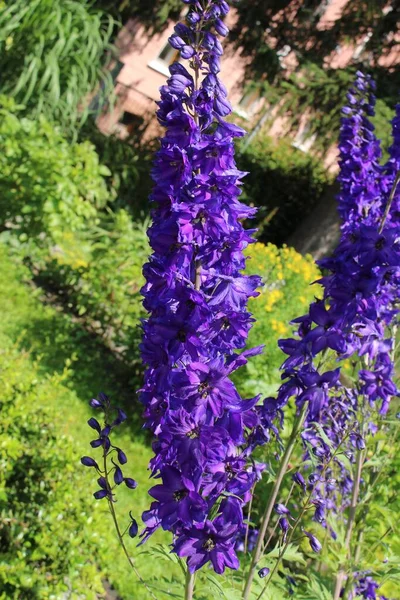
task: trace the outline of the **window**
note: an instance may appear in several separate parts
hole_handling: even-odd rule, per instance
[[[170,75],[168,67],[175,61],[179,60],[179,51],[175,49],[167,42],[162,48],[157,57],[149,63],[149,67],[167,76]]]
[[[356,60],[359,58],[364,51],[367,45],[373,34],[372,30],[366,34],[358,44],[355,49],[353,55],[353,59]]]
[[[315,133],[310,135],[310,125],[308,122],[305,126],[301,127],[295,137],[293,143],[292,141],[292,146],[304,152],[308,152],[316,140],[317,137]]]
[[[125,126],[126,131],[129,136],[135,132],[140,130],[144,123],[144,118],[138,115],[125,111],[120,119],[120,123]]]
[[[159,60],[164,62],[169,65],[173,63],[176,59],[177,56],[179,56],[179,52],[171,46],[168,42],[162,49],[157,58]]]
[[[278,50],[276,54],[277,54],[279,62],[282,68],[286,69],[287,67],[285,62],[285,58],[291,53],[292,49],[290,45],[286,44],[279,50]]]
[[[245,118],[249,118],[254,115],[256,111],[260,101],[260,93],[259,89],[248,90],[248,91],[244,93],[237,106],[235,109],[236,113]]]
[[[324,14],[329,6],[332,4],[332,0],[322,0],[322,1],[319,6],[315,9],[314,13],[314,17],[315,17],[320,19]]]

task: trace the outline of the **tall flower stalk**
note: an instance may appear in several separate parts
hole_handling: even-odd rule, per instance
[[[326,273],[320,281],[324,296],[310,305],[308,313],[294,321],[298,326],[297,337],[280,341],[280,347],[288,356],[282,367],[284,380],[275,399],[270,399],[270,414],[282,410],[294,396],[298,412],[306,410],[302,434],[307,464],[312,463],[314,469],[301,478],[313,493],[314,520],[324,526],[333,537],[337,534],[327,525],[328,510],[348,511],[345,546],[348,554],[359,500],[363,451],[365,447],[365,435],[377,431],[371,416],[376,407],[383,416],[387,412],[391,396],[398,393],[393,377],[392,351],[394,342],[387,328],[396,321],[398,310],[398,280],[400,263],[399,228],[396,212],[398,173],[394,154],[398,157],[398,117],[394,123],[395,143],[391,149],[391,158],[386,168],[380,165],[381,150],[369,119],[374,113],[374,85],[370,78],[358,72],[354,86],[348,94],[349,105],[344,108],[340,141],[340,176],[339,212],[343,220],[339,245],[331,257],[320,262]],[[260,533],[242,597],[247,600],[263,549],[264,537],[273,514],[273,509],[287,464],[287,454],[293,443],[293,433],[287,444],[264,516]],[[341,361],[351,358],[364,361],[365,368],[358,368],[355,379],[346,382],[341,375]],[[356,465],[354,479],[338,456],[332,457],[345,440],[344,453]],[[341,565],[336,583],[335,600],[340,595],[345,574]],[[295,527],[285,520],[282,537],[291,540]],[[322,546],[312,535],[309,541],[313,550],[318,551]],[[293,517],[288,508],[284,516]],[[297,429],[298,417],[293,432]]]
[[[146,528],[142,535],[145,539],[159,527],[172,532],[174,537],[173,551],[186,559],[191,574],[210,561],[216,573],[222,573],[226,567],[237,569],[239,565],[235,550],[236,537],[243,528],[242,509],[257,478],[257,469],[249,461],[249,446],[246,432],[255,426],[257,415],[253,408],[259,398],[242,399],[231,379],[232,373],[260,349],[243,351],[252,320],[247,308],[248,299],[257,295],[260,278],[241,274],[246,264],[243,251],[252,240],[251,231],[245,231],[241,222],[254,214],[254,210],[238,201],[243,174],[237,169],[234,158],[234,138],[243,135],[243,130],[225,120],[231,111],[225,88],[219,78],[222,49],[218,35],[226,35],[228,30],[223,20],[229,9],[225,0],[185,1],[190,6],[185,22],[177,25],[169,42],[188,63],[188,68],[180,61],[170,67],[171,76],[162,90],[157,117],[166,130],[153,167],[152,224],[148,233],[153,253],[144,268],[146,283],[142,291],[149,316],[143,323],[142,359],[147,366],[141,397],[145,410],[146,426],[157,436],[153,446],[155,454],[150,464],[152,474],[160,482],[148,491],[154,500],[143,516]],[[194,592],[190,574],[186,585],[186,598]]]

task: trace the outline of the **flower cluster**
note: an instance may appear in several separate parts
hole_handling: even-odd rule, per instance
[[[385,596],[376,594],[380,586],[367,571],[362,573],[355,573],[354,575],[356,580],[353,591],[350,594],[349,598],[351,599],[361,598],[367,600],[388,600]]]
[[[348,94],[348,106],[344,108],[340,141],[340,180],[339,211],[343,220],[340,241],[332,256],[317,263],[327,273],[319,282],[323,289],[323,298],[312,303],[307,314],[293,321],[298,325],[298,337],[280,340],[279,345],[288,356],[283,365],[283,380],[275,404],[276,415],[294,395],[299,410],[307,403],[306,426],[302,436],[307,449],[306,457],[318,462],[306,485],[314,492],[314,520],[326,526],[326,511],[335,506],[335,480],[332,475],[334,453],[340,447],[353,460],[353,453],[365,447],[364,437],[368,431],[374,433],[375,427],[367,415],[376,407],[382,415],[387,412],[391,397],[399,393],[393,380],[394,368],[392,354],[394,341],[389,333],[398,313],[398,297],[400,266],[400,225],[396,214],[399,195],[396,188],[399,159],[399,116],[394,121],[394,143],[390,150],[391,158],[384,168],[379,163],[381,151],[369,119],[374,112],[374,85],[369,77],[358,72],[355,84]],[[352,481],[344,466],[334,458],[335,468],[340,470],[339,484],[341,495],[346,496],[352,488]],[[333,363],[350,358],[354,360],[356,376],[352,382],[341,376],[341,367]]]
[[[109,502],[114,502],[114,489],[123,483],[130,489],[136,489],[137,483],[134,479],[124,476],[121,467],[127,463],[127,458],[122,449],[112,444],[110,437],[112,430],[123,423],[128,418],[122,409],[116,409],[117,416],[112,419],[113,410],[109,398],[104,393],[100,393],[97,398],[93,398],[90,402],[90,407],[104,411],[104,423],[102,427],[98,420],[93,417],[88,420],[88,426],[97,433],[98,437],[90,442],[92,448],[102,448],[103,452],[101,467],[91,456],[85,456],[81,458],[81,462],[84,466],[94,468],[99,476],[97,480],[99,488],[93,495],[95,499],[100,500],[106,497]],[[130,524],[128,530],[130,537],[136,537],[138,530],[138,526],[136,521],[130,513]],[[108,465],[110,459],[112,466]],[[112,481],[109,480],[112,473]]]
[[[178,555],[188,557],[188,566],[192,573],[210,560],[216,572],[239,567],[234,547],[243,526],[242,509],[258,476],[258,469],[249,463],[245,432],[255,427],[257,415],[253,408],[259,398],[242,399],[230,378],[232,373],[260,349],[235,352],[244,348],[252,319],[246,307],[249,297],[257,296],[260,277],[242,275],[245,264],[243,251],[252,240],[251,231],[245,231],[240,221],[250,217],[255,211],[238,201],[243,174],[235,167],[233,139],[245,132],[224,119],[231,111],[225,88],[218,77],[222,47],[217,35],[226,35],[228,30],[223,20],[229,10],[225,0],[184,0],[190,6],[185,22],[177,25],[170,41],[184,59],[190,59],[191,72],[179,61],[170,66],[171,76],[163,87],[157,115],[166,132],[156,157],[152,175],[154,181],[152,223],[148,233],[153,253],[144,268],[146,283],[142,291],[149,316],[143,323],[142,358],[147,367],[140,397],[145,407],[146,426],[156,435],[151,471],[161,482],[148,491],[154,501],[142,517],[145,523],[144,540],[159,527],[173,532],[175,541],[173,549]]]

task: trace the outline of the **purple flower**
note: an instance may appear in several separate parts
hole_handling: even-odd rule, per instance
[[[311,548],[314,552],[318,553],[322,550],[322,546],[318,539],[312,534],[308,532],[304,531],[305,536],[307,536],[309,540],[309,543]]]
[[[353,591],[352,590],[351,598],[355,598],[357,597],[362,598],[366,600],[375,600],[383,598],[383,596],[377,596],[377,591],[380,586],[366,571],[362,573],[355,573],[355,583]]]
[[[96,500],[101,500],[107,497],[108,503],[115,502],[113,490],[124,482],[128,488],[133,489],[137,487],[136,481],[128,477],[124,477],[121,467],[115,462],[113,453],[116,452],[119,463],[123,465],[127,463],[127,458],[124,452],[119,448],[111,443],[110,436],[113,430],[124,422],[127,418],[125,413],[121,408],[116,409],[117,414],[115,418],[111,418],[115,412],[111,405],[108,397],[104,394],[100,394],[98,398],[90,400],[90,405],[95,408],[101,408],[104,412],[104,424],[102,428],[100,424],[95,418],[89,419],[88,424],[91,428],[97,431],[99,438],[91,442],[91,446],[95,448],[102,448],[102,464],[104,464],[103,470],[100,469],[97,463],[93,458],[87,456],[81,457],[81,463],[85,466],[95,468],[100,476],[97,480],[100,489],[96,491],[93,495]],[[137,524],[130,513],[131,522],[128,532],[131,537],[135,537],[137,533]],[[110,480],[112,473],[113,483]],[[111,458],[111,466],[109,461]]]
[[[289,521],[284,517],[283,517],[279,519],[278,523],[279,527],[282,531],[284,535],[284,539],[290,527]]]
[[[154,514],[164,529],[169,530],[176,524],[183,526],[189,526],[195,522],[203,522],[207,514],[207,503],[199,494],[194,483],[188,478],[182,475],[177,469],[170,467],[165,467],[161,472],[161,477],[164,483],[153,487],[149,490],[149,494],[158,502],[153,503],[150,511],[152,518]],[[148,520],[148,515],[142,520]]]
[[[99,500],[109,496],[109,494],[106,489],[103,489],[96,491],[93,495],[95,499]]]
[[[290,512],[285,505],[281,504],[275,504],[274,508],[275,512],[279,515],[289,515],[290,517]]]
[[[279,346],[287,356],[282,366],[282,382],[275,401],[269,400],[271,419],[263,429],[260,418],[253,444],[268,442],[273,421],[293,397],[299,410],[306,408],[305,425],[301,434],[305,449],[304,459],[313,463],[313,472],[309,475],[307,487],[315,507],[313,518],[325,528],[327,512],[334,510],[340,514],[347,506],[353,485],[352,478],[343,460],[334,458],[340,476],[334,481],[327,467],[339,445],[348,460],[355,462],[355,453],[365,448],[367,434],[376,434],[376,411],[385,414],[388,410],[392,397],[400,395],[394,380],[393,350],[395,341],[390,326],[398,320],[400,272],[400,187],[394,187],[400,167],[400,104],[396,109],[396,115],[393,121],[393,144],[389,149],[390,158],[385,166],[380,164],[381,150],[370,119],[374,112],[374,84],[370,77],[357,72],[355,83],[348,95],[349,105],[344,109],[340,137],[339,212],[342,219],[340,240],[332,255],[317,262],[324,270],[324,275],[319,281],[323,291],[322,299],[311,303],[308,312],[293,321],[298,327],[296,336],[279,341]],[[351,375],[340,370],[343,358],[353,362]],[[304,477],[298,473],[292,478],[302,489],[307,490]],[[335,358],[339,368],[327,370]],[[309,536],[314,551],[319,544]],[[366,366],[359,370],[360,356]]]
[[[135,538],[137,536],[138,532],[138,525],[135,519],[133,518],[132,517],[131,523],[128,530],[128,533],[131,538]]]
[[[159,527],[172,531],[175,540],[174,551],[187,558],[192,572],[210,560],[217,573],[238,566],[234,548],[242,523],[242,511],[258,475],[250,459],[251,448],[274,424],[261,423],[256,404],[260,398],[242,399],[231,379],[232,373],[262,349],[243,350],[253,319],[247,309],[248,298],[257,296],[261,278],[242,274],[246,263],[243,250],[253,241],[251,232],[244,230],[242,223],[256,212],[239,201],[243,173],[237,169],[234,157],[234,138],[245,134],[242,129],[223,120],[231,111],[226,89],[219,78],[222,47],[217,35],[226,35],[228,30],[223,20],[229,8],[225,0],[212,0],[205,5],[190,1],[186,24],[177,24],[169,42],[184,58],[190,58],[190,73],[182,63],[171,64],[169,78],[162,88],[157,117],[166,131],[155,158],[152,176],[154,181],[152,223],[148,231],[152,254],[143,270],[146,281],[142,291],[148,316],[142,323],[143,337],[140,350],[146,367],[144,384],[140,394],[144,409],[145,426],[155,434],[154,456],[150,464],[152,475],[162,480],[149,491],[154,500],[143,516],[147,528],[142,535],[143,541]],[[228,493],[240,499],[234,507],[223,499]],[[223,505],[225,509],[213,520],[209,517]]]
[[[124,480],[125,485],[130,489],[136,489],[137,485],[138,485],[136,481],[136,480],[133,479],[128,477],[125,477]]]
[[[85,456],[81,458],[81,463],[85,466],[89,467],[93,467],[97,469],[97,470],[99,469],[98,465],[94,459],[88,456]]]
[[[225,514],[223,513],[216,517],[213,521],[207,520],[200,524],[196,525],[189,529],[184,529],[182,533],[174,545],[174,551],[181,557],[188,557],[187,563],[191,574],[210,561],[216,573],[222,574],[226,567],[236,569],[240,566],[234,548],[234,541],[235,537],[242,526],[241,515],[241,511],[237,501],[231,501],[237,505],[232,511],[236,514],[230,515],[231,519],[227,519]]]
[[[235,551],[245,552],[245,547],[246,531],[248,531],[247,538],[247,551],[251,553],[254,549],[258,538],[259,530],[255,528],[250,526],[244,525],[242,529],[238,534],[237,539],[235,545]]]
[[[298,485],[304,490],[306,489],[306,483],[304,479],[304,478],[300,472],[297,472],[291,476],[294,482]]]

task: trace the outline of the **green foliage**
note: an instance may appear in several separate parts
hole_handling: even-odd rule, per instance
[[[2,440],[0,462],[0,599],[43,600],[70,590],[74,595],[94,600],[103,589],[101,578],[93,554],[97,535],[91,524],[92,503],[89,495],[76,493],[87,486],[87,476],[78,468],[78,456],[71,437],[64,434],[58,423],[60,416],[56,413],[54,400],[67,404],[72,392],[63,384],[64,374],[40,377],[35,365],[30,362],[28,355],[18,353],[7,338],[2,337],[2,351],[0,355],[0,383],[2,388],[0,436]]]
[[[126,140],[122,140],[115,136],[106,136],[102,134],[92,120],[88,121],[79,133],[79,139],[89,141],[94,145],[103,165],[109,169],[110,175],[106,180],[110,195],[116,195],[114,206],[125,208],[136,218],[142,218],[149,213],[149,202],[148,198],[151,191],[152,183],[150,175],[153,157],[157,144],[156,140],[143,144],[141,137],[142,133],[140,129],[136,131]]]
[[[282,244],[296,228],[300,220],[310,213],[327,192],[332,182],[331,178],[319,160],[295,148],[288,142],[283,140],[276,143],[268,137],[261,137],[239,154],[238,162],[241,169],[249,172],[244,182],[242,198],[249,204],[259,207],[259,212],[255,219],[258,227],[258,236],[261,241]]]
[[[384,113],[395,105],[400,84],[400,69],[393,59],[399,15],[396,0],[387,1],[383,12],[381,0],[353,0],[344,4],[339,15],[329,23],[321,21],[329,3],[319,0],[265,0],[257,1],[239,0],[236,4],[238,18],[229,38],[246,59],[246,80],[251,81],[266,99],[269,106],[276,107],[279,114],[284,115],[293,132],[297,131],[301,120],[308,114],[309,135],[317,134],[313,147],[321,154],[337,142],[338,131],[340,123],[340,108],[345,100],[345,93],[357,69],[370,74],[378,81],[378,132],[380,136]],[[331,67],[332,57],[339,51],[350,51],[346,67]],[[289,68],[284,59],[289,51],[298,65],[293,69],[292,59]],[[355,50],[358,44],[359,51],[352,60],[351,49]],[[383,66],[387,57],[390,67]]]
[[[263,354],[252,358],[247,365],[238,371],[236,379],[243,393],[248,397],[261,393],[269,396],[275,391],[280,381],[279,369],[285,357],[278,346],[278,338],[289,337],[292,332],[288,322],[300,314],[301,310],[306,311],[309,304],[318,293],[319,287],[310,285],[320,277],[311,256],[304,257],[291,248],[279,248],[272,244],[255,243],[245,251],[248,257],[246,273],[261,275],[264,285],[259,291],[259,296],[251,300],[249,308],[256,320],[250,332],[247,346],[265,345]]]
[[[135,223],[125,210],[105,210],[109,197],[105,178],[109,173],[107,168],[99,164],[98,156],[89,142],[70,144],[53,126],[43,119],[35,122],[18,116],[15,105],[8,111],[3,100],[2,121],[0,128],[0,212],[13,251],[26,261],[37,281],[53,294],[62,305],[77,316],[129,362],[138,358],[139,317],[143,314],[139,292],[142,282],[141,269],[148,253],[146,224]]]
[[[354,0],[345,4],[339,17],[328,27],[321,20],[329,3],[321,0],[308,0],[301,2],[294,0],[237,0],[236,5],[239,17],[230,37],[245,55],[251,57],[248,70],[259,75],[269,74],[270,63],[263,62],[269,49],[275,57],[275,62],[279,64],[279,51],[288,44],[295,53],[301,67],[310,61],[322,67],[326,60],[339,44],[352,44],[354,40],[365,41],[365,47],[359,58],[361,65],[369,67],[375,64],[379,57],[387,55],[397,44],[393,33],[397,31],[398,21],[398,10],[395,0],[391,0],[385,4],[390,10],[383,12],[381,0]],[[284,75],[282,66],[279,71]],[[276,75],[277,69],[272,74]]]
[[[0,600],[47,600],[69,596],[73,600],[93,600],[104,595],[102,583],[107,580],[122,597],[147,600],[148,596],[129,569],[115,535],[106,506],[94,501],[92,495],[96,485],[94,473],[80,466],[79,457],[89,453],[92,435],[85,422],[93,414],[86,401],[101,388],[129,413],[129,423],[122,427],[115,440],[127,453],[129,473],[140,483],[134,493],[126,488],[119,490],[116,508],[122,525],[127,524],[130,509],[140,522],[140,514],[149,506],[147,465],[151,455],[149,445],[144,443],[139,414],[142,409],[136,398],[137,382],[132,381],[131,369],[108,353],[94,336],[64,313],[41,303],[40,291],[28,285],[30,273],[27,268],[9,259],[6,246],[0,243],[0,312],[4,317],[0,323],[0,377],[2,386],[0,436]],[[158,600],[166,600],[169,596],[158,590],[166,568],[138,552],[135,541],[128,542],[128,546],[142,575],[156,590]],[[169,577],[179,582],[180,570],[169,569]],[[155,543],[166,542],[166,536],[160,532],[155,537]]]
[[[0,227],[14,230],[25,237],[30,236],[40,237],[42,245],[57,244],[63,230],[81,231],[98,220],[97,211],[106,205],[109,195],[103,177],[109,174],[107,168],[100,165],[98,157],[90,143],[69,143],[57,129],[43,118],[32,120],[20,116],[20,108],[12,100],[2,96],[0,100]]]
[[[13,96],[17,102],[23,104],[27,113],[35,117],[44,115],[63,124],[64,128],[70,131],[84,121],[90,109],[85,104],[84,98],[99,86],[101,96],[106,97],[111,90],[112,82],[110,75],[103,69],[104,53],[111,50],[109,41],[114,25],[113,19],[101,12],[93,9],[92,4],[86,0],[32,0],[28,3],[23,0],[1,0],[0,5],[0,71],[2,75],[2,92]]]
[[[177,22],[182,10],[182,0],[119,0],[116,2],[113,0],[95,0],[94,4],[103,10],[122,20],[123,23],[132,18],[138,18],[146,27],[152,33],[162,30],[167,26],[169,18]]]
[[[343,69],[327,69],[310,62],[303,65],[303,69],[292,73],[285,79],[272,82],[265,81],[257,85],[267,99],[270,106],[276,106],[277,110],[274,116],[279,115],[285,118],[289,130],[298,131],[303,122],[305,112],[310,116],[307,124],[307,137],[314,136],[313,151],[322,155],[333,146],[337,144],[341,119],[341,109],[346,103],[346,95],[355,78],[355,68]],[[391,131],[390,122],[394,115],[396,93],[388,94],[388,85],[384,83],[378,93],[389,96],[384,98],[378,98],[376,106],[376,116],[372,119],[376,127],[377,137],[382,140],[384,148],[390,145]]]
[[[134,223],[128,213],[122,209],[101,218],[100,224],[79,235],[65,230],[57,245],[48,252],[37,251],[34,240],[13,248],[25,256],[38,284],[55,294],[58,302],[75,315],[91,330],[101,337],[106,345],[132,366],[132,374],[138,376],[141,372],[138,347],[140,338],[139,320],[143,315],[140,290],[144,282],[142,275],[142,266],[149,252],[146,233],[146,224]]]

